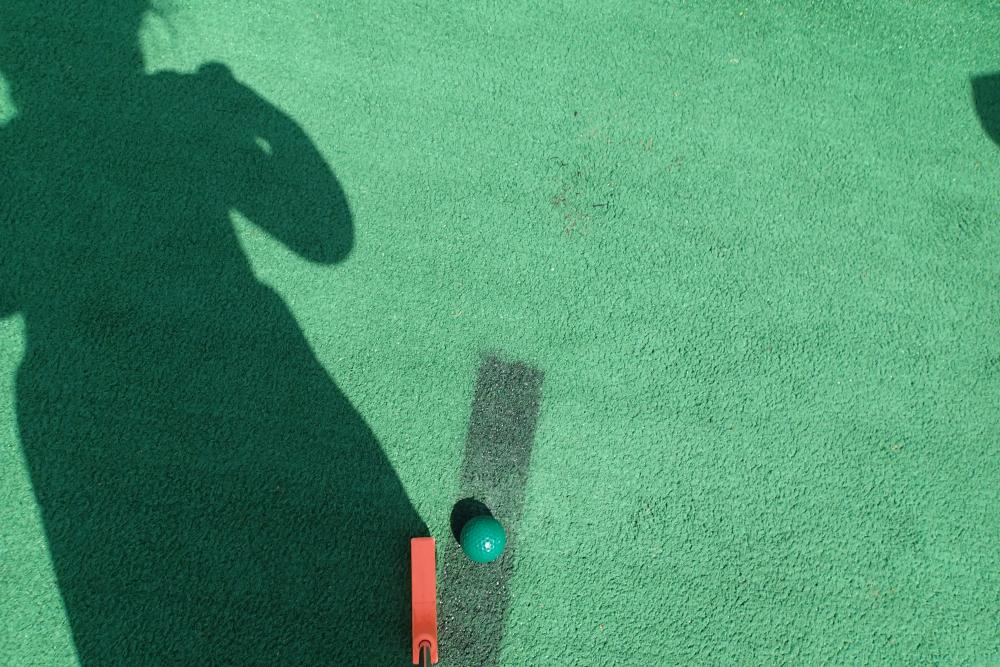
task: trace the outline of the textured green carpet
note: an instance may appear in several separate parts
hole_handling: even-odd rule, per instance
[[[478,367],[488,353],[530,364],[545,376],[503,618],[492,631],[503,665],[836,664],[1000,664],[1000,106],[997,2],[776,3],[457,3],[169,0],[150,10],[139,0],[66,2],[7,0],[0,5],[0,502],[0,661],[12,664],[328,664],[348,650],[358,664],[406,664],[405,539],[426,530],[448,544],[452,506],[462,495],[462,465]],[[442,665],[469,664],[442,644]]]

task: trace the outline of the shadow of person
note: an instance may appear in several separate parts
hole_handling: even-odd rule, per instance
[[[7,0],[0,8],[0,68],[9,82],[18,116],[0,131],[0,316],[22,315],[27,345],[16,379],[18,428],[76,646],[83,665],[262,665],[405,664],[407,652],[407,538],[426,531],[372,432],[316,360],[285,303],[253,276],[228,217],[235,209],[309,260],[331,264],[344,258],[352,246],[352,223],[344,195],[318,151],[295,123],[215,63],[192,74],[145,74],[136,36],[146,4],[138,0],[83,0],[69,4],[35,0]]]
[[[982,125],[988,136],[1000,146],[1000,73],[989,74],[972,78],[973,101]]]

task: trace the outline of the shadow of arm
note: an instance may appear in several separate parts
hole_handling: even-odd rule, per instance
[[[334,263],[346,258],[353,245],[353,223],[345,194],[323,157],[302,129],[290,118],[249,88],[236,81],[225,66],[214,64],[203,67],[199,72],[228,105],[232,105],[240,128],[240,145],[234,156],[238,187],[232,206],[304,258],[321,263]]]

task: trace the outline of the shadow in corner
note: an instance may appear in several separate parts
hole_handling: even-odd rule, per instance
[[[335,263],[352,247],[352,222],[344,195],[321,155],[295,123],[215,63],[192,74],[145,74],[136,34],[147,4],[141,0],[6,0],[0,7],[0,65],[20,114],[0,132],[0,316],[22,315],[27,348],[16,381],[20,434],[79,657],[83,664],[285,665],[407,664],[407,538],[427,533],[372,432],[317,361],[284,302],[252,274],[227,216],[235,209],[313,262]]]
[[[988,136],[1000,146],[1000,72],[989,75],[980,76],[972,78],[972,87],[974,104],[982,125]]]
[[[473,498],[463,498],[454,505],[450,518],[450,526],[456,543],[461,543],[461,533],[466,524],[472,519],[479,516],[487,516],[492,517],[493,515],[489,508],[483,503]]]

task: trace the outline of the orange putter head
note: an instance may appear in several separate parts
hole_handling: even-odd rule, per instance
[[[428,664],[422,660],[428,655],[430,664],[437,664],[438,657],[435,540],[430,537],[411,538],[412,616],[412,660],[415,665]]]

